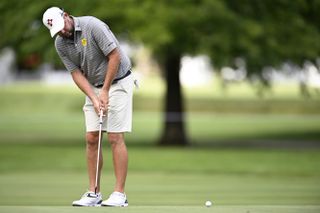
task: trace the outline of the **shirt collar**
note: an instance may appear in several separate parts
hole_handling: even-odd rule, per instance
[[[74,44],[75,42],[77,32],[81,32],[82,30],[80,26],[80,22],[79,18],[72,16],[71,17],[73,18],[74,22],[74,35],[73,39],[63,38],[64,41],[71,44]]]
[[[79,18],[75,17],[72,16],[72,17],[74,21],[74,28],[75,32],[78,31],[82,31],[81,26],[80,28],[80,23]]]

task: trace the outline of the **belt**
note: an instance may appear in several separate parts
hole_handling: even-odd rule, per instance
[[[125,78],[131,74],[131,70],[128,70],[125,75],[122,76],[113,80],[111,84],[112,84],[112,85],[117,83],[119,81]],[[96,88],[102,88],[104,84],[103,83],[101,84],[95,85]]]

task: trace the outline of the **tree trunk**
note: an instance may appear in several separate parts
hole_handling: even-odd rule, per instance
[[[181,54],[175,54],[172,52],[168,51],[164,60],[164,69],[166,80],[165,110],[164,115],[164,126],[161,138],[160,137],[159,145],[166,146],[184,146],[188,145],[188,142],[185,130],[185,124],[184,111],[183,98],[181,88],[179,75]]]

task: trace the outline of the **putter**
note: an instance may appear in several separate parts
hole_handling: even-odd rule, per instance
[[[99,123],[99,132],[98,147],[97,160],[96,167],[96,171],[95,188],[95,193],[97,196],[98,180],[98,175],[100,156],[100,152],[101,140],[102,130],[103,118],[102,120],[103,114],[103,112],[100,108]]]

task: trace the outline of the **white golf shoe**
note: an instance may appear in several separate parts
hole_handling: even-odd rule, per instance
[[[87,191],[89,192],[84,193],[80,200],[73,201],[72,205],[75,206],[92,207],[97,206],[101,206],[102,198],[101,192],[96,194],[95,193],[91,191]]]
[[[109,197],[109,198],[101,203],[101,206],[114,207],[127,207],[128,205],[128,203],[126,195],[123,193],[117,192],[113,192]]]

